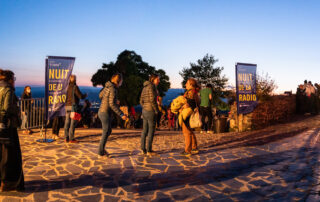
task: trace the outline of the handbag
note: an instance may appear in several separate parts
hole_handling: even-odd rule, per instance
[[[190,118],[189,122],[190,128],[201,128],[202,126],[201,116],[199,112],[200,111],[195,109],[191,115]],[[198,107],[197,101],[196,103],[197,107]]]
[[[74,93],[76,86],[74,86],[72,94],[73,94],[73,102],[71,111],[70,118],[77,121],[80,121],[82,117],[80,111],[81,113],[81,110],[78,104],[75,103],[75,97]]]
[[[201,117],[199,111],[195,111],[191,114],[189,122],[190,128],[201,128],[202,124]]]

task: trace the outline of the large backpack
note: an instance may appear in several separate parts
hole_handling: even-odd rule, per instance
[[[177,114],[183,105],[187,103],[187,99],[183,96],[179,96],[173,100],[171,104],[171,112],[175,113],[176,114]]]

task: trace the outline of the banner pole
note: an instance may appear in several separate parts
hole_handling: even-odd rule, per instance
[[[47,131],[47,127],[48,113],[48,98],[47,100],[48,95],[47,91],[48,89],[46,88],[48,88],[47,84],[48,78],[47,79],[48,71],[48,58],[46,58],[45,67],[46,67],[45,70],[45,97],[44,102],[45,100],[45,106],[44,104],[45,108],[44,112],[45,114],[45,124],[44,122],[45,128],[45,132],[44,139],[40,139],[36,140],[37,142],[44,143],[50,143],[54,141],[53,139],[47,139],[46,135]]]

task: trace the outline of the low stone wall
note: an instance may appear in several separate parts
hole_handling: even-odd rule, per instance
[[[260,129],[273,124],[286,122],[291,116],[295,114],[296,104],[296,100],[294,95],[290,96],[284,96],[281,95],[277,96],[273,96],[270,100],[266,101],[260,102],[254,111],[250,114],[242,115],[237,116],[237,112],[236,103],[232,104],[230,115],[230,131],[247,131],[251,130]]]

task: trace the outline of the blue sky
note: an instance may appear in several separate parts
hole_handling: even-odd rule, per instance
[[[173,87],[181,87],[181,78],[178,73],[191,62],[201,58],[207,53],[214,55],[220,61],[216,65],[225,67],[223,73],[228,77],[230,85],[235,83],[235,62],[254,63],[258,65],[258,72],[268,73],[276,82],[278,86],[277,92],[296,89],[297,85],[306,79],[320,83],[320,64],[319,60],[320,34],[319,22],[320,16],[320,1],[284,0],[237,1],[233,0],[224,1],[152,0],[139,1],[129,0],[105,1],[92,0],[88,1],[74,0],[19,0],[0,0],[0,67],[12,69],[16,74],[17,85],[34,84],[44,84],[45,59],[47,55],[76,57],[74,72],[78,77],[80,85],[91,85],[90,78],[103,63],[115,61],[118,54],[125,49],[133,50],[151,65],[165,70],[169,76]]]

